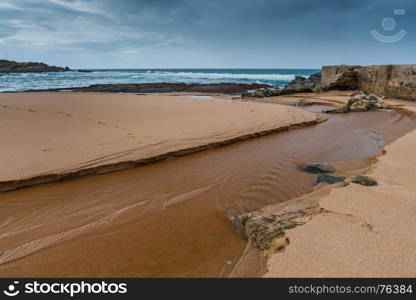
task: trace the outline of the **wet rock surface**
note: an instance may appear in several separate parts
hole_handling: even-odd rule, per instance
[[[345,186],[353,183],[354,184],[359,184],[365,186],[377,186],[378,184],[378,182],[374,179],[368,176],[362,175],[357,175],[349,177],[344,181]]]
[[[323,183],[330,184],[334,184],[342,182],[344,182],[345,178],[346,177],[339,177],[323,174],[319,174],[317,178],[317,184]]]
[[[301,76],[295,76],[295,79],[290,82],[285,86],[284,90],[291,90],[308,89],[313,90],[321,87],[321,72],[319,72],[309,76],[308,78]]]
[[[306,172],[315,174],[324,173],[335,173],[336,171],[336,169],[330,165],[320,164],[309,164],[311,165],[307,165],[300,167],[300,170]]]
[[[374,95],[368,95],[364,92],[360,94],[354,92],[353,96],[349,100],[345,106],[329,110],[323,112],[327,113],[338,114],[352,112],[363,112],[375,109],[389,109],[388,105],[383,101],[381,97]]]
[[[275,88],[271,89],[267,89],[258,91],[247,92],[242,94],[242,98],[258,98],[278,96],[293,94],[298,93],[304,93],[315,92],[320,91],[322,86],[321,83],[321,72],[310,75],[308,78],[301,76],[295,76],[295,79],[290,82],[282,89]]]
[[[5,60],[0,60],[0,73],[31,73],[54,72],[59,72],[72,71],[67,67],[48,66],[47,64],[35,62],[20,62]]]
[[[269,215],[265,215],[260,212],[255,212],[241,215],[234,218],[233,223],[236,224],[240,224],[238,226],[253,247],[265,253],[270,250],[277,251],[283,250],[290,241],[285,236],[285,231],[304,224],[304,219],[309,213],[307,209],[299,209],[297,206],[292,208],[288,208],[277,214]]]

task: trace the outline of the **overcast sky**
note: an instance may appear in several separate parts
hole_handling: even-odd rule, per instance
[[[0,51],[2,59],[6,52],[9,59],[20,61],[41,61],[51,64],[68,66],[72,68],[273,68],[319,68],[323,65],[334,64],[359,64],[416,63],[416,0],[223,0],[0,0]],[[380,42],[369,34],[374,28],[384,35],[393,36],[403,30],[407,31],[406,37],[394,43]],[[397,26],[389,31],[383,28],[381,22],[385,17],[393,17]],[[406,9],[406,15],[394,15],[394,9]]]

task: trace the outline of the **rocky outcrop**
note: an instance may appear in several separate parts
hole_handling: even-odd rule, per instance
[[[324,89],[341,89],[339,90],[359,89],[368,92],[400,99],[416,101],[416,65],[390,65],[368,66],[342,66],[324,66],[322,69],[322,82]]]
[[[364,94],[356,94],[351,98],[349,100],[345,106],[329,110],[323,112],[327,113],[338,114],[352,112],[363,112],[376,109],[387,109],[388,105],[382,100],[382,98],[375,95],[369,95],[362,93]]]
[[[301,76],[295,76],[295,79],[290,82],[286,85],[284,89],[287,90],[298,90],[305,89],[316,90],[316,89],[321,87],[321,72],[319,72],[309,76],[308,78]]]
[[[340,90],[354,90],[359,88],[357,72],[355,67],[351,67],[349,68],[344,68],[343,67],[342,72],[337,71],[334,75],[332,81],[326,84],[324,88],[327,90],[329,89]]]
[[[44,63],[30,62],[18,62],[6,60],[0,60],[0,73],[30,73],[53,72],[59,72],[70,71],[69,67],[62,68],[64,67],[50,66]]]
[[[203,93],[213,93],[236,94],[242,93],[249,90],[253,90],[265,88],[271,86],[264,84],[252,84],[230,83],[197,84],[173,83],[144,83],[140,84],[103,84],[93,85],[85,87],[50,89],[43,91],[56,91],[69,90],[77,92],[94,92],[117,93],[167,93],[180,92]]]
[[[269,89],[271,88],[261,88],[263,89],[253,91],[249,91],[241,94],[242,98],[250,98],[248,97],[255,98],[260,98],[277,96],[281,95],[281,90],[280,90],[277,88]]]
[[[342,177],[338,177],[325,174],[319,174],[317,178],[317,184],[323,183],[330,184],[335,184],[341,182],[342,182],[346,179]]]
[[[377,186],[378,184],[376,180],[368,176],[362,175],[356,175],[354,176],[348,177],[344,182],[344,186],[346,186],[352,183],[361,185],[366,186]]]
[[[285,231],[304,224],[304,219],[308,214],[308,209],[300,209],[296,207],[292,208],[289,207],[277,214],[265,215],[261,212],[256,212],[245,214],[232,218],[233,223],[237,226],[237,230],[244,235],[245,238],[249,240],[250,244],[255,248],[261,251],[264,255],[268,254],[270,250],[274,252],[283,250],[290,241],[285,236]]]
[[[258,98],[278,96],[293,94],[298,93],[306,93],[320,91],[321,89],[321,72],[310,75],[308,78],[301,76],[295,76],[294,80],[290,82],[282,89],[275,88],[271,89],[270,88],[256,91],[252,91],[248,92],[242,94],[242,98]]]

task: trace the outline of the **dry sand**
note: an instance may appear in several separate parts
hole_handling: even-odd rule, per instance
[[[1,151],[0,162],[2,169],[0,173],[0,181],[17,180],[50,174],[73,172],[83,169],[126,161],[133,161],[156,156],[166,153],[227,140],[249,134],[296,124],[315,121],[316,114],[268,104],[237,102],[224,99],[194,99],[169,95],[148,95],[60,93],[8,93],[0,95],[0,138],[3,142]]]
[[[416,131],[412,131],[385,148],[386,154],[380,157],[367,173],[378,181],[379,185],[375,187],[367,187],[353,184],[343,188],[339,187],[331,190],[328,195],[319,198],[318,204],[323,212],[313,217],[304,225],[288,231],[286,235],[290,240],[290,245],[286,247],[285,252],[274,254],[268,263],[268,271],[264,277],[416,277],[416,218],[416,180],[415,176],[416,164],[414,150],[416,146]],[[402,105],[401,109],[410,114],[416,113],[416,108],[413,103],[393,100],[389,100],[390,104]]]

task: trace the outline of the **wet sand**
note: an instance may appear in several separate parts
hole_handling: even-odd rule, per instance
[[[414,120],[394,112],[369,112],[330,117],[329,121],[315,126],[290,131],[260,138],[139,168],[98,176],[80,178],[71,181],[47,184],[6,193],[0,195],[0,208],[2,215],[0,226],[0,276],[97,276],[120,277],[126,276],[141,277],[213,277],[229,275],[245,249],[247,243],[237,235],[230,220],[233,215],[261,208],[266,205],[280,203],[312,191],[316,183],[316,176],[298,171],[297,165],[307,162],[336,162],[341,172],[349,167],[342,168],[343,162],[353,161],[356,166],[365,167],[368,163],[367,157],[377,154],[388,142],[415,128]]]
[[[414,149],[416,145],[416,131],[413,130],[385,148],[385,152],[365,173],[378,181],[378,186],[368,187],[353,184],[343,188],[335,188],[317,201],[322,212],[313,218],[304,225],[287,232],[287,236],[291,242],[284,252],[273,255],[268,264],[268,271],[264,277],[410,277],[416,277],[415,265],[416,261],[415,248],[416,243],[415,220],[416,209],[415,200],[416,190]],[[408,114],[414,115],[416,109],[413,103],[407,102],[393,101],[401,104]]]

